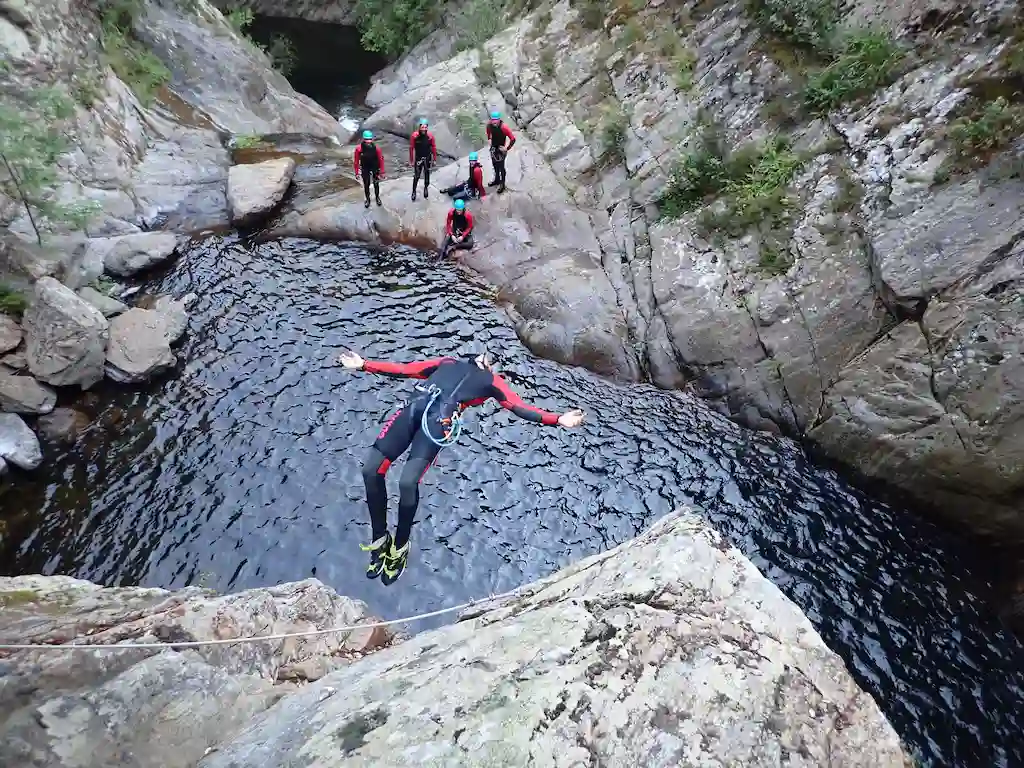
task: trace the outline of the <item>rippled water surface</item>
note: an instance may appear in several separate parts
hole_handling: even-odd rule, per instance
[[[342,593],[361,598],[380,616],[398,617],[511,588],[632,537],[680,503],[693,502],[802,608],[878,701],[925,766],[1018,766],[1024,764],[1024,739],[1015,715],[1024,703],[1021,645],[1001,630],[970,590],[975,582],[957,549],[929,527],[876,501],[811,462],[789,442],[742,430],[686,396],[646,387],[619,387],[590,374],[534,358],[523,348],[484,287],[407,249],[383,250],[295,241],[248,247],[229,239],[197,245],[153,290],[197,294],[179,372],[142,390],[108,390],[100,395],[98,423],[70,449],[50,448],[47,468],[8,487],[1,503],[9,516],[2,561],[9,572],[69,573],[108,584],[185,585],[200,580],[217,590],[233,590],[316,576]],[[391,589],[365,579],[358,543],[368,537],[359,462],[382,420],[411,383],[342,370],[331,361],[347,345],[369,357],[405,360],[476,349],[483,343],[500,352],[500,367],[525,399],[552,410],[582,404],[590,419],[580,430],[551,429],[522,422],[493,405],[471,410],[463,437],[425,477],[410,570]]]

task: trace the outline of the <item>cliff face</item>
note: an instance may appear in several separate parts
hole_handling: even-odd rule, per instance
[[[792,766],[910,766],[891,727],[800,612],[739,553],[691,513],[671,514],[638,538],[526,587],[521,597],[397,644],[386,632],[181,652],[21,652],[6,660],[11,684],[2,689],[4,764],[44,768],[129,766],[226,768],[304,766],[603,766],[627,768],[696,764],[776,766],[784,754]],[[365,617],[365,605],[339,598],[315,580],[218,598],[192,590],[103,589],[63,577],[0,579],[0,642],[123,642],[245,636],[351,623]],[[320,678],[311,685],[279,682],[285,678]]]
[[[510,192],[474,205],[483,245],[462,259],[499,286],[516,308],[521,338],[540,354],[630,380],[644,374],[663,387],[692,389],[713,407],[749,426],[809,437],[832,456],[874,477],[890,481],[980,532],[1024,538],[1024,398],[1024,301],[1024,191],[1019,162],[1024,111],[1024,40],[1019,3],[849,3],[844,16],[829,16],[827,1],[788,5],[759,0],[745,3],[553,3],[517,21],[479,48],[451,55],[459,29],[440,30],[376,78],[367,101],[379,109],[366,123],[377,130],[406,133],[417,115],[427,116],[442,148],[455,156],[483,148],[480,128],[490,108],[502,110],[520,138],[508,159]],[[335,196],[295,211],[281,231],[344,232],[347,236],[429,242],[437,237],[444,210],[406,201],[408,180],[394,181],[386,210],[362,215],[356,194]],[[455,164],[437,174],[442,185],[465,174]]]

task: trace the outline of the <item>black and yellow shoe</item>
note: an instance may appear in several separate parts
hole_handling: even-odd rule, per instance
[[[368,545],[359,544],[361,550],[370,552],[370,561],[366,571],[366,577],[372,579],[381,575],[384,569],[385,561],[389,552],[393,549],[393,541],[389,531],[385,533],[386,534]]]
[[[407,566],[410,542],[407,542],[401,549],[396,549],[392,541],[389,549],[384,555],[384,562],[381,580],[384,585],[389,585],[397,581]]]

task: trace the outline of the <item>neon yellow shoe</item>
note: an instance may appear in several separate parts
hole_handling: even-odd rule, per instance
[[[392,541],[390,547],[384,557],[383,573],[380,579],[384,585],[389,585],[394,583],[404,571],[407,565],[410,546],[410,542],[407,541],[405,545],[400,549],[395,548]]]
[[[368,545],[359,545],[361,550],[370,552],[370,561],[366,571],[367,578],[372,579],[378,577],[384,571],[385,563],[388,554],[393,548],[393,541],[389,531],[385,535],[374,541]]]

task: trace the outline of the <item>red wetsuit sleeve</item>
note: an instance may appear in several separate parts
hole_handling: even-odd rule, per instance
[[[446,234],[451,235],[452,233],[452,222],[454,214],[452,210],[449,210],[446,221]]]
[[[503,124],[502,127],[503,134],[510,140],[509,149],[513,146],[516,140],[514,135],[511,131],[507,124]]]
[[[474,182],[481,198],[486,197],[486,188],[483,181],[483,174],[481,166],[478,166],[473,169]]]
[[[437,161],[437,152],[435,139],[432,133],[428,133],[429,139],[433,157],[433,162],[436,163]]]
[[[379,172],[382,177],[385,172],[384,157],[382,151],[379,146],[376,149],[379,165]]]
[[[415,149],[416,131],[410,136],[409,149],[409,161],[412,165],[415,161]]]
[[[438,358],[428,360],[405,363],[395,363],[380,361],[365,360],[362,370],[367,372],[405,378],[426,379],[435,371],[441,363],[451,360],[451,358]]]
[[[463,233],[464,236],[470,234],[473,228],[473,217],[471,213],[466,209],[465,214],[467,224],[465,229]]]
[[[503,408],[509,410],[519,417],[532,422],[552,426],[557,425],[559,414],[548,412],[525,403],[516,393],[512,391],[507,382],[501,377],[496,374],[493,377],[492,385],[494,392],[493,396]]]
[[[361,145],[356,147],[353,158],[354,166],[354,171],[357,176],[360,170],[360,161],[362,148]]]

